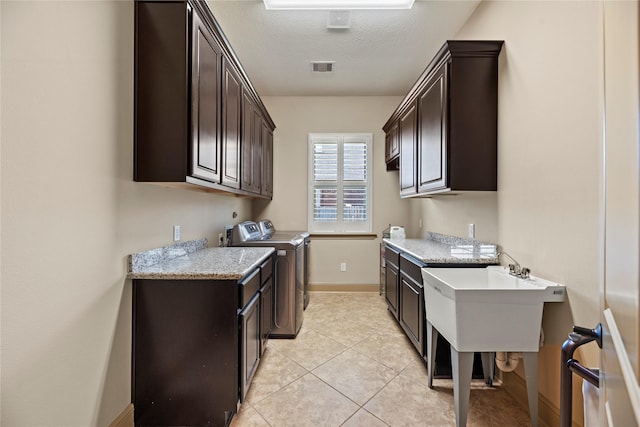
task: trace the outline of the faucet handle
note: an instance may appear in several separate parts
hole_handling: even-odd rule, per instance
[[[509,270],[510,274],[514,274],[516,275],[520,274],[520,266],[515,264],[509,264]]]
[[[528,279],[530,276],[530,269],[525,267],[524,266],[521,270],[520,277],[526,279]]]

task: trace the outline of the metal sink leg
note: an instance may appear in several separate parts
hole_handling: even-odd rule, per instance
[[[538,427],[538,352],[523,352],[523,358],[528,399],[529,408],[531,423],[532,427]]]
[[[454,392],[454,398],[456,421],[456,427],[462,427],[466,426],[470,393],[470,389],[473,366],[474,352],[459,352],[451,345],[451,351],[452,372]]]

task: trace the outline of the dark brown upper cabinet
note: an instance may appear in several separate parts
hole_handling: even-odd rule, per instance
[[[416,142],[416,117],[417,113],[416,102],[414,101],[401,116],[399,122],[400,167],[400,192],[401,196],[406,197],[411,196],[416,194],[416,164],[415,159],[417,151]]]
[[[263,142],[255,140],[254,117],[259,116],[261,138],[265,125],[271,135],[275,126],[232,49],[205,2],[196,0],[180,1],[153,1],[139,0],[135,2],[134,181],[245,196],[268,198],[262,190],[263,164]],[[251,183],[246,187],[243,183],[245,168],[251,168]]]
[[[262,166],[261,162],[262,152],[261,140],[262,136],[262,117],[260,111],[254,107],[255,104],[250,95],[245,91],[243,91],[242,126],[242,145],[241,188],[254,193],[261,193],[261,180]]]
[[[393,138],[394,131],[398,133],[400,149],[400,193],[402,197],[431,196],[441,193],[473,191],[495,191],[497,187],[497,144],[498,56],[504,41],[447,41],[430,63],[383,128],[389,140]],[[410,129],[414,118],[414,129]]]
[[[272,198],[273,194],[273,130],[263,122],[262,133],[262,183],[261,192],[264,197],[268,198]]]
[[[446,187],[447,165],[447,135],[446,131],[447,105],[447,98],[445,93],[446,81],[446,72],[447,63],[443,63],[436,71],[428,81],[424,91],[418,98],[419,119],[418,138],[419,143],[418,152],[418,193],[426,193]]]
[[[191,128],[191,149],[192,156],[191,175],[200,178],[218,183],[221,179],[220,167],[221,163],[221,141],[219,133],[220,77],[222,58],[221,48],[208,29],[196,13],[192,13],[192,54],[191,115],[192,119]]]
[[[394,122],[390,127],[388,132],[385,138],[385,161],[387,166],[387,170],[399,170],[399,156],[400,150],[398,130],[398,122]]]
[[[222,177],[222,184],[234,188],[240,188],[241,121],[242,85],[238,74],[228,60],[223,59],[223,86],[222,107],[223,125],[222,130],[224,151],[222,166],[223,170]]]

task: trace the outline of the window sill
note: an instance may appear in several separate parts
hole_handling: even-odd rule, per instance
[[[372,240],[378,237],[376,233],[310,233],[310,237],[313,239],[322,240]]]

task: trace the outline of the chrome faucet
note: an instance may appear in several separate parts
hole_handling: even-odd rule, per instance
[[[528,279],[530,276],[530,269],[526,267],[522,267],[514,258],[505,251],[498,252],[498,258],[500,255],[504,255],[510,259],[513,263],[508,264],[509,270],[509,274],[519,278]]]

